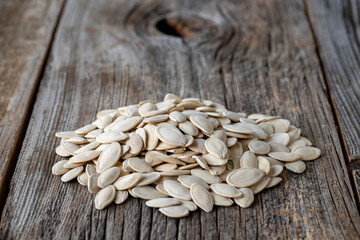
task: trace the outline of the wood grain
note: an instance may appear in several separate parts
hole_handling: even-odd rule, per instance
[[[46,55],[48,51],[53,33],[62,5],[63,0],[46,2],[38,0],[21,1],[17,0],[0,0],[0,94],[0,201],[1,203],[9,183],[10,179],[22,141],[33,102]]]
[[[344,1],[340,0],[306,0],[308,7],[308,12],[313,28],[316,40],[327,81],[331,99],[334,105],[340,128],[347,152],[350,160],[360,159],[360,76],[360,61],[359,57],[360,53],[360,24],[359,20],[360,8],[360,1],[348,0]]]
[[[140,0],[129,1],[107,0],[102,1],[68,0],[60,23],[41,84],[28,129],[10,187],[10,192],[2,217],[0,233],[0,239],[69,239],[236,239],[358,239],[360,235],[360,221],[328,99],[323,89],[324,83],[303,1],[254,0],[200,1],[184,0],[180,1]],[[125,204],[98,211],[93,206],[94,196],[89,194],[86,189],[75,182],[63,184],[58,177],[51,175],[51,165],[59,160],[54,151],[60,141],[53,136],[56,131],[76,128],[91,122],[99,110],[131,104],[146,99],[161,99],[169,91],[185,97],[203,97],[226,104],[232,110],[280,115],[291,120],[323,153],[319,160],[307,163],[307,171],[299,175],[287,172],[283,174],[285,182],[256,196],[255,204],[246,210],[234,205],[229,208],[218,208],[210,213],[197,211],[182,219],[169,219],[156,210],[147,208],[141,199],[129,199]],[[157,22],[164,18],[168,19],[169,28],[177,37],[164,34],[155,27]]]

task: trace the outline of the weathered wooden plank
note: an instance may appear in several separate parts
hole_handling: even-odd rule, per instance
[[[352,1],[332,0],[328,1],[320,0],[306,0],[308,7],[308,13],[314,32],[321,59],[324,69],[331,99],[335,108],[345,146],[350,160],[360,159],[360,75],[360,64],[359,66],[360,45],[359,41],[360,33],[359,11],[360,7],[359,1]]]
[[[0,89],[0,202],[2,202],[4,194],[9,184],[10,179],[18,153],[20,149],[29,116],[32,107],[35,91],[37,87],[43,65],[57,20],[62,7],[62,0],[45,2],[40,0],[19,1],[17,0],[2,0],[0,3]]]
[[[359,202],[360,198],[360,169],[356,169],[358,170],[353,170],[352,172],[355,188],[354,190],[356,195],[357,195],[357,199]]]
[[[68,238],[143,239],[246,239],[264,238],[357,239],[360,233],[360,221],[329,103],[323,88],[321,71],[315,50],[315,46],[302,1],[253,0],[241,1],[131,1],[88,1],[70,0],[67,4],[54,43],[20,156],[11,184],[11,188],[1,222],[0,238],[29,238],[64,239]],[[155,210],[146,208],[143,200],[131,199],[119,206],[112,205],[101,212],[93,208],[93,196],[77,183],[62,184],[59,178],[51,175],[51,165],[60,159],[53,152],[59,142],[54,136],[55,131],[76,128],[93,120],[98,110],[134,103],[146,99],[161,99],[166,92],[173,92],[184,97],[202,97],[222,102],[234,110],[282,115],[303,129],[303,134],[313,141],[323,152],[321,159],[307,164],[308,170],[303,174],[284,173],[285,182],[278,187],[261,193],[251,208],[241,209],[236,206],[228,208],[218,208],[210,214],[198,211],[183,219],[168,219]],[[158,31],[154,25],[167,15],[169,19],[167,25],[159,26],[162,30],[185,38],[168,36]]]

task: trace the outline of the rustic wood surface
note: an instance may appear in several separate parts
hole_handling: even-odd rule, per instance
[[[68,0],[61,18],[42,80],[26,134],[10,186],[10,191],[2,216],[0,230],[0,239],[139,239],[268,239],[272,238],[287,239],[360,239],[360,219],[331,108],[325,89],[326,84],[316,51],[316,47],[305,5],[302,1],[258,0],[197,1],[123,0]],[[57,177],[51,175],[51,165],[60,159],[53,151],[60,141],[53,136],[56,131],[74,129],[92,121],[99,110],[131,104],[146,99],[161,99],[169,91],[184,97],[202,97],[226,104],[232,110],[280,115],[291,120],[293,124],[301,127],[303,132],[323,153],[319,160],[307,163],[308,170],[302,174],[282,173],[285,180],[280,186],[257,194],[255,204],[246,210],[234,205],[229,208],[218,207],[211,213],[197,211],[182,219],[169,219],[155,210],[146,207],[143,200],[130,199],[123,205],[113,205],[102,211],[96,210],[93,205],[94,196],[76,182],[65,184]]]
[[[313,28],[322,63],[323,63],[324,71],[328,86],[331,100],[335,106],[336,116],[338,120],[345,145],[350,160],[360,159],[360,66],[359,62],[360,50],[360,23],[359,19],[360,9],[360,2],[352,0],[325,0],[305,0],[308,4],[308,12]]]
[[[34,96],[39,80],[45,57],[47,53],[55,26],[61,9],[62,1],[52,1],[46,2],[39,0],[20,1],[16,0],[1,0],[0,5],[0,109],[0,197],[0,202],[2,202],[4,193],[8,187],[10,179],[23,139],[33,102]]]

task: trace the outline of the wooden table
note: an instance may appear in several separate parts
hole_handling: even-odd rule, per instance
[[[360,2],[353,0],[242,0],[209,1],[179,0],[58,0],[54,1],[32,0],[0,0],[0,189],[2,216],[1,220],[0,239],[217,239],[360,239],[359,201],[360,155]],[[229,208],[218,207],[211,213],[197,211],[182,219],[170,219],[153,209],[147,208],[142,200],[132,199],[119,206],[112,205],[101,212],[93,207],[94,196],[77,183],[65,184],[51,174],[51,166],[61,158],[53,151],[60,141],[53,136],[56,131],[74,129],[92,121],[99,110],[131,104],[147,99],[161,99],[168,91],[184,97],[200,97],[220,102],[232,110],[280,115],[291,120],[323,153],[319,160],[307,163],[308,169],[302,174],[284,173],[285,183],[256,196],[255,204],[246,210],[234,205]]]

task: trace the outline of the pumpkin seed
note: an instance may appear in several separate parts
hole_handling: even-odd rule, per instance
[[[169,194],[171,196],[177,199],[184,200],[191,200],[190,194],[189,190],[178,182],[173,180],[165,180],[163,183],[165,189]]]
[[[111,168],[110,168],[101,173],[98,179],[98,185],[100,188],[104,188],[113,183],[120,175],[120,168],[118,167],[113,167]]]
[[[210,192],[214,200],[214,205],[219,206],[230,206],[234,203],[230,198],[221,196],[213,192]]]
[[[115,204],[121,204],[127,200],[129,194],[128,191],[124,190],[126,191],[119,190],[121,191],[116,191],[114,201]]]
[[[235,187],[244,188],[248,187],[260,181],[265,174],[264,173],[264,172],[258,169],[254,168],[242,168],[233,171],[227,176],[226,181],[228,184]]]
[[[153,187],[147,186],[137,186],[139,187],[134,187],[132,190],[133,193],[140,198],[148,200],[152,199],[161,198],[167,197],[168,196],[160,192]]]
[[[119,143],[115,142],[113,142],[101,153],[98,159],[98,161],[99,161],[97,166],[98,172],[102,173],[104,171],[115,165],[118,161],[120,157],[122,150],[122,149]]]
[[[176,218],[184,217],[189,215],[189,210],[187,208],[180,206],[172,206],[168,207],[160,208],[159,211],[165,215],[169,217]]]
[[[68,182],[74,179],[79,175],[80,175],[84,168],[83,166],[79,166],[79,167],[74,168],[65,173],[61,178],[61,181],[66,182]]]
[[[281,152],[272,152],[268,154],[271,157],[277,160],[283,161],[286,162],[291,162],[299,160],[301,157],[299,155],[291,154],[293,153]]]
[[[191,171],[191,175],[202,179],[203,180],[207,183],[210,184],[221,183],[221,179],[217,176],[212,175],[212,174],[208,172],[210,171],[197,169],[192,169]]]
[[[107,206],[112,203],[115,197],[116,191],[114,187],[115,186],[110,185],[105,188],[100,190],[96,195],[95,200],[95,208],[100,210],[105,208]]]
[[[243,196],[238,198],[234,198],[235,203],[239,205],[240,207],[245,208],[249,207],[253,202],[254,200],[254,195],[251,189],[247,188],[239,188],[240,192],[242,192]]]
[[[52,174],[55,175],[62,175],[66,173],[66,172],[70,170],[68,168],[64,168],[64,164],[68,161],[66,160],[63,160],[59,161],[53,165],[52,170]]]
[[[122,132],[118,131],[110,131],[99,134],[96,138],[96,141],[100,143],[109,143],[118,142],[126,139],[128,136]]]
[[[156,133],[158,138],[162,141],[168,144],[176,146],[185,146],[187,142],[187,140],[183,134],[177,129],[172,127],[163,126],[160,126],[156,127]]]
[[[213,192],[219,195],[224,197],[235,198],[240,197],[243,195],[239,190],[234,187],[224,183],[220,183],[216,184],[211,184],[210,187]]]
[[[177,179],[181,184],[188,188],[190,188],[193,183],[196,183],[202,186],[207,189],[210,189],[209,185],[205,182],[202,178],[190,175],[182,175],[177,178]]]
[[[205,146],[208,152],[219,158],[226,158],[228,153],[228,150],[226,144],[222,141],[216,138],[209,137],[205,142]]]
[[[255,140],[256,141],[251,141],[248,146],[249,150],[256,154],[263,155],[263,154],[267,154],[270,150],[270,146],[266,142]]]
[[[299,155],[302,158],[300,159],[306,161],[313,160],[314,160],[318,158],[321,154],[321,150],[317,148],[313,147],[305,146],[300,146],[295,148],[290,152],[293,154]]]
[[[140,174],[142,173],[133,173],[131,174],[127,174],[129,175],[122,176],[117,179],[113,185],[114,185],[117,190],[124,190],[129,189],[135,186],[140,180],[142,175]]]
[[[287,163],[285,164],[285,168],[295,173],[301,173],[305,171],[306,170],[306,166],[304,162],[302,161],[295,161],[293,162]]]
[[[200,185],[196,183],[195,183],[191,185],[190,190],[190,194],[193,201],[196,205],[206,212],[211,212],[213,208],[214,202],[213,196],[210,193],[210,192]]]
[[[181,203],[181,201],[177,199],[173,198],[159,198],[155,199],[149,200],[145,203],[148,207],[161,208],[168,207],[178,205],[182,204]]]
[[[256,168],[258,167],[258,163],[255,154],[249,151],[247,151],[241,156],[240,161],[240,167],[243,168]]]
[[[270,180],[266,187],[266,188],[270,188],[275,186],[281,182],[282,180],[282,178],[280,177],[272,177],[274,178],[270,178]]]

